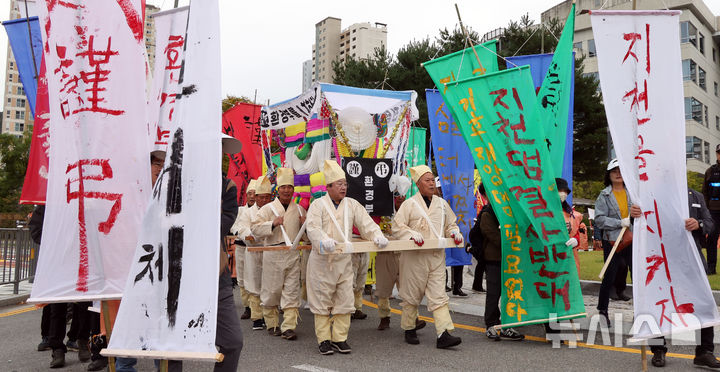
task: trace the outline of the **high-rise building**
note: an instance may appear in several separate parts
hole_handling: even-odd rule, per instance
[[[0,127],[0,133],[7,133],[19,136],[22,136],[25,131],[31,131],[34,120],[31,113],[19,75],[16,63],[9,44],[7,48],[6,65],[6,72],[2,119],[2,123]],[[159,8],[149,4],[146,5],[145,24],[146,28],[145,35],[145,39],[146,47],[151,67],[153,62],[155,49],[153,20],[150,15],[159,11]],[[10,19],[25,18],[25,1],[10,0]],[[28,12],[31,17],[37,15],[34,1],[28,0]]]
[[[311,60],[307,60],[303,62],[302,86],[302,88],[303,92],[307,90],[311,87],[313,80],[312,81],[313,73],[313,61]]]
[[[680,21],[680,42],[684,88],[684,101],[677,104],[684,104],[686,133],[686,154],[688,170],[704,173],[708,166],[716,161],[714,150],[720,141],[720,15],[714,15],[702,0],[637,0],[636,10],[662,9],[681,10]],[[632,9],[632,0],[577,0],[574,42],[575,52],[585,56],[584,73],[598,78],[597,54],[589,15],[585,10],[599,9],[606,3],[603,9],[618,10]],[[564,22],[573,1],[567,0],[542,13],[541,21],[546,23],[549,19],[556,18]]]
[[[368,59],[373,57],[375,49],[387,45],[387,25],[382,23],[356,23],[343,30],[341,28],[341,19],[333,17],[328,17],[316,24],[315,42],[312,47],[312,82],[318,81],[323,82],[332,82],[334,77],[332,69],[332,62],[336,60],[343,61],[349,58]]]

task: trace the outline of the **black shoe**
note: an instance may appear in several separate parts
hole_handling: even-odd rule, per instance
[[[620,298],[617,293],[611,293],[609,296],[610,299],[614,301],[619,301],[620,299]]]
[[[66,346],[67,350],[72,351],[78,351],[78,346],[77,341],[68,340],[66,343]]]
[[[294,330],[290,329],[286,330],[287,331],[282,332],[281,336],[283,339],[290,340],[296,340],[297,338],[297,336]]]
[[[384,330],[390,327],[390,317],[384,317],[380,319],[380,322],[377,328],[377,330]]]
[[[455,296],[463,297],[467,297],[469,295],[462,291],[462,289],[456,289],[458,290],[453,290],[452,294]]]
[[[108,367],[108,358],[104,357],[101,357],[101,358],[94,360],[88,365],[87,370],[88,371],[100,371]]]
[[[666,351],[662,350],[658,350],[653,353],[654,354],[651,360],[651,364],[656,367],[664,367],[666,363],[665,357]]]
[[[333,349],[343,354],[346,354],[351,353],[351,349],[349,345],[348,345],[346,341],[341,341],[343,342],[332,342],[331,344]]]
[[[711,368],[720,368],[720,361],[714,357],[713,353],[707,351],[695,356],[693,364],[697,366],[703,366]]]
[[[279,327],[271,327],[273,328],[268,328],[268,334],[271,336],[281,336],[282,332],[281,332]]]
[[[263,330],[265,327],[265,323],[263,319],[256,319],[258,320],[254,320],[253,323],[252,329],[255,330]]]
[[[320,354],[325,355],[330,355],[334,353],[333,349],[329,340],[325,340],[319,344],[319,350]]]
[[[477,293],[481,293],[485,292],[485,289],[481,287],[479,289],[473,288],[472,289],[473,291]]]
[[[499,334],[500,338],[504,340],[519,341],[523,340],[526,337],[512,328],[505,328],[507,329],[502,329]]]
[[[51,350],[49,343],[49,341],[48,337],[42,337],[42,341],[38,344],[37,349],[39,351]]]
[[[440,349],[443,349],[459,345],[461,342],[461,337],[452,336],[446,329],[437,340],[436,347]]]
[[[251,311],[249,307],[245,307],[245,311],[244,312],[241,316],[240,319],[249,319],[251,315]]]
[[[446,286],[445,288],[445,292],[450,292],[452,289],[450,287]]]
[[[417,336],[416,330],[412,329],[414,330],[406,330],[405,333],[405,341],[409,344],[415,345],[419,344],[419,340]]]
[[[618,300],[623,301],[628,301],[632,298],[628,296],[623,292],[618,292],[617,294]]]
[[[609,328],[611,327],[611,323],[609,317],[608,311],[606,310],[601,310],[600,309],[599,314],[602,318],[603,320],[605,320],[600,322],[605,324],[607,328]]]
[[[90,361],[91,355],[91,353],[89,349],[89,345],[88,340],[78,340],[78,357],[80,361],[80,362],[84,363]]]
[[[361,310],[357,310],[352,314],[351,318],[354,319],[358,319],[360,320],[365,319],[367,318],[367,314],[363,313]]]
[[[54,349],[52,353],[52,360],[50,364],[50,368],[60,368],[64,366],[65,364],[65,352],[61,349]]]
[[[494,327],[488,327],[486,333],[487,338],[494,341],[500,341],[501,339],[500,335]]]
[[[423,320],[417,319],[416,317],[416,326],[414,330],[416,331],[422,329],[426,326],[427,323]]]

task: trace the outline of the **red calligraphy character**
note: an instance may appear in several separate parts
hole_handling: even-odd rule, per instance
[[[519,122],[516,124],[510,124],[508,119],[504,118],[500,112],[496,112],[499,119],[497,122],[493,123],[493,125],[497,125],[501,124],[499,128],[498,127],[498,132],[502,132],[505,136],[509,138],[510,136],[506,129],[508,125],[513,132],[514,144],[534,144],[534,139],[521,139],[518,134],[518,130],[519,131],[525,132],[526,128],[524,120],[524,115],[519,114]]]
[[[168,143],[169,136],[170,132],[170,130],[164,130],[159,126],[158,125],[157,130],[155,145],[167,145]]]
[[[105,65],[109,63],[111,56],[118,55],[118,52],[111,50],[111,37],[108,37],[106,50],[96,50],[94,47],[94,36],[91,35],[89,39],[88,50],[76,54],[77,57],[87,57],[89,66],[93,69],[88,72],[81,71],[79,78],[86,84],[91,86],[84,91],[90,93],[86,100],[90,102],[90,107],[81,107],[72,111],[72,114],[89,111],[88,112],[102,113],[116,116],[124,113],[123,110],[108,109],[99,105],[106,100],[102,96],[101,98],[100,93],[108,89],[99,85],[109,80],[108,76],[111,71],[106,69]]]
[[[641,40],[642,38],[641,34],[637,33],[624,33],[623,36],[624,40],[629,41],[630,41],[630,46],[629,44],[628,49],[623,59],[623,63],[626,61],[629,56],[631,56],[637,61],[638,61],[638,57],[637,56],[633,50],[634,45],[637,40]]]
[[[544,222],[542,222],[541,225],[542,232],[542,236],[543,240],[548,241],[549,241],[549,235],[556,235],[560,234],[561,230],[557,229],[558,230],[548,230],[546,227]]]
[[[653,279],[656,271],[658,271],[661,265],[663,264],[668,282],[671,283],[672,279],[670,274],[667,257],[662,237],[662,230],[659,212],[656,199],[654,202],[654,212],[646,213],[645,216],[654,213],[656,222],[658,237],[659,235],[660,241],[661,255],[653,255],[646,257],[646,262],[650,265],[646,268],[647,274],[645,285],[647,286]],[[653,233],[655,232],[648,227],[648,230]]]
[[[655,155],[654,151],[649,149],[644,149],[644,141],[641,135],[638,136],[639,142],[639,151],[637,156],[634,158],[640,161],[638,167],[639,170],[647,167],[647,161],[644,156],[651,155]],[[639,179],[642,181],[648,181],[648,177],[646,172],[639,172]]]
[[[166,63],[165,70],[173,70],[181,68],[181,64],[179,60],[180,52],[184,45],[184,40],[183,36],[179,35],[169,35],[168,44],[165,48],[164,52],[167,59]]]
[[[542,282],[535,282],[534,284],[537,292],[540,298],[545,299],[552,298],[552,303],[555,307],[556,299],[556,295],[560,295],[563,299],[564,307],[566,311],[570,309],[569,293],[569,281],[566,281],[562,288],[558,288],[555,282],[551,283],[551,288],[550,293],[540,288],[547,287],[547,284]]]
[[[546,217],[552,218],[555,215],[551,211],[547,210],[547,204],[546,200],[542,197],[541,191],[539,187],[533,187],[525,189],[519,186],[510,187],[510,191],[515,193],[515,198],[519,201],[521,197],[528,199],[530,199],[527,203],[531,205],[530,209],[533,211],[533,215],[535,218]]]
[[[674,293],[674,289],[671,285],[670,290],[672,302],[675,312],[685,327],[688,324],[685,322],[682,314],[687,314],[694,313],[694,303],[685,303],[678,306]],[[664,299],[657,302],[656,301],[656,305],[661,305],[660,327],[662,327],[664,320],[669,321],[672,325],[676,325],[674,324],[669,316],[665,315],[666,303],[670,300]]]
[[[538,263],[542,263],[548,261],[549,256],[548,253],[548,247],[544,246],[542,251],[535,251],[531,246],[529,250],[531,263],[533,264]]]
[[[85,203],[86,199],[96,199],[112,201],[113,205],[106,220],[98,224],[98,231],[107,235],[114,226],[117,216],[121,209],[122,194],[92,191],[85,190],[85,181],[102,181],[113,178],[113,172],[108,159],[83,159],[67,166],[66,173],[67,174],[76,169],[77,171],[77,178],[68,175],[66,186],[66,191],[67,203],[75,199],[78,199],[78,215],[79,237],[80,244],[79,251],[79,263],[78,280],[76,284],[76,290],[83,292],[87,292],[88,269],[88,259],[87,236],[85,212]],[[99,168],[100,174],[86,173],[90,171],[89,167]],[[71,191],[71,184],[77,183],[78,187],[77,191]]]
[[[644,91],[640,92],[637,86],[637,82],[635,82],[635,88],[631,90],[626,92],[622,99],[623,101],[627,101],[628,99],[632,99],[630,107],[632,110],[633,106],[638,106],[642,102],[644,106],[644,110],[647,111],[648,107],[647,80],[644,80]]]
[[[566,275],[570,273],[567,271],[556,272],[547,270],[545,264],[543,264],[537,274],[541,277],[546,277],[550,279],[555,279],[563,275]]]
[[[514,156],[522,153],[516,150],[510,151],[506,154],[509,161],[512,165],[518,166],[522,166],[524,170],[525,175],[529,178],[538,181],[542,180],[542,176],[541,161],[539,152],[536,148],[534,156],[528,156],[527,152],[523,151],[522,154],[522,160],[516,160]],[[528,162],[530,160],[534,160],[537,165],[532,167]]]
[[[555,245],[554,244],[552,250],[553,254],[553,258],[556,263],[558,262],[558,259],[563,260],[567,259],[567,252],[557,252],[557,249]]]

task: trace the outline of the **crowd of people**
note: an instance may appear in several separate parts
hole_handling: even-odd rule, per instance
[[[310,336],[297,334],[300,309],[305,306],[313,313],[314,331],[319,354],[352,353],[349,338],[351,319],[365,319],[362,296],[368,268],[369,253],[352,253],[352,247],[357,238],[377,246],[375,293],[380,321],[377,328],[380,332],[391,327],[390,299],[396,286],[401,303],[400,327],[404,330],[404,341],[413,345],[421,343],[417,333],[427,325],[417,315],[423,297],[434,320],[437,349],[447,349],[461,344],[461,338],[453,334],[454,327],[450,313],[448,291],[462,297],[462,271],[450,275],[453,288],[449,288],[444,248],[422,248],[426,241],[448,238],[467,249],[477,261],[472,290],[486,293],[484,320],[487,337],[492,340],[522,340],[525,336],[513,328],[501,328],[501,231],[497,217],[489,204],[480,209],[466,245],[451,207],[442,197],[431,168],[424,165],[410,168],[410,175],[419,192],[406,200],[406,190],[396,190],[393,195],[394,213],[388,228],[382,231],[377,218],[373,219],[359,202],[348,197],[345,173],[335,160],[326,160],[322,172],[327,193],[313,202],[307,210],[294,201],[294,171],[288,168],[277,168],[274,186],[269,177],[262,176],[249,182],[242,207],[237,205],[237,186],[223,176],[221,223],[221,256],[216,343],[226,359],[215,365],[215,371],[236,371],[243,343],[240,319],[250,319],[253,330],[266,330],[268,335],[291,341]],[[602,249],[606,260],[615,241],[620,241],[601,284],[597,309],[605,321],[604,326],[611,327],[608,310],[609,299],[630,300],[618,283],[626,284],[622,266],[632,267],[632,220],[643,215],[641,208],[633,203],[625,187],[617,160],[609,162],[604,180],[606,186],[595,201],[594,239]],[[52,350],[51,369],[64,366],[67,349],[78,350],[79,361],[90,362],[87,369],[92,372],[106,368],[109,360],[98,353],[107,344],[98,314],[87,310],[91,303],[58,303],[44,306],[41,325],[42,340],[37,350]],[[684,227],[691,232],[699,249],[706,248],[708,259],[702,261],[708,274],[715,274],[720,208],[720,149],[718,145],[718,162],[706,171],[702,193],[688,188],[689,217]],[[556,183],[570,239],[565,244],[573,249],[578,274],[580,270],[578,248],[588,243],[583,217],[566,200],[571,191],[567,181],[558,177]],[[713,355],[713,328],[702,328],[694,364],[719,369],[720,363]],[[34,211],[30,226],[35,242],[41,241],[44,207],[40,206]],[[162,169],[165,153],[156,151],[151,154],[151,171],[153,185]],[[652,365],[664,367],[667,348],[659,344],[652,347]],[[384,251],[389,238],[415,245],[416,250]],[[135,371],[136,359],[115,358],[116,371]],[[232,286],[239,287],[244,312],[238,317]],[[169,371],[183,370],[181,361],[169,361]],[[72,328],[66,332],[68,311],[72,312]],[[301,242],[310,242],[310,249],[296,249]],[[231,279],[231,267],[235,268],[236,279]],[[478,192],[486,199],[482,184]],[[229,264],[228,255],[236,260]]]

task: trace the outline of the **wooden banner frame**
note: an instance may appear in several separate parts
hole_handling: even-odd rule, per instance
[[[222,362],[225,356],[221,353],[208,353],[200,352],[178,351],[143,350],[115,349],[102,349],[100,354],[107,357],[141,358],[146,359],[180,360],[205,361]]]
[[[352,247],[349,251],[346,248],[346,243],[337,243],[335,247],[335,251],[329,254],[361,253],[370,252],[402,251],[447,248],[462,248],[462,246],[456,245],[453,239],[449,238],[444,238],[440,239],[425,239],[423,246],[418,246],[411,240],[389,240],[387,247],[380,249],[373,242],[364,240],[353,240]],[[245,247],[250,252],[279,251],[291,250],[292,246],[282,245],[276,246]],[[312,245],[301,245],[297,246],[297,250],[312,250]]]

